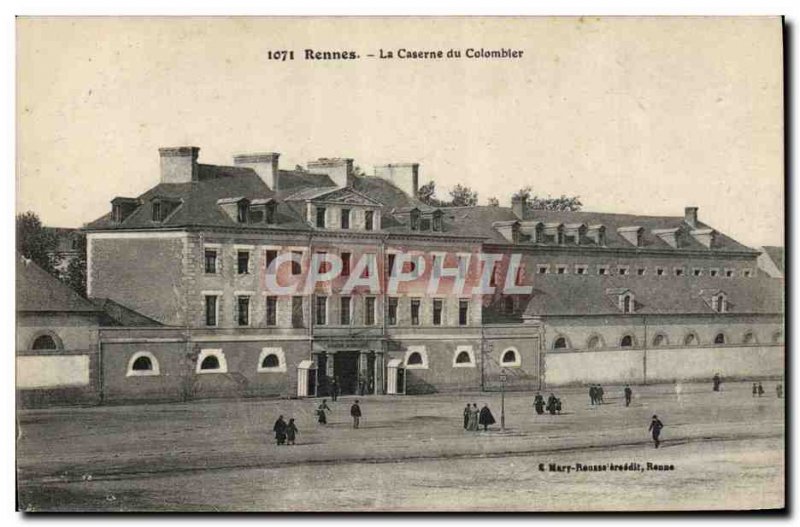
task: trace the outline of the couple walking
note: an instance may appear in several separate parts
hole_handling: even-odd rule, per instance
[[[484,427],[484,431],[488,431],[488,426],[494,424],[495,420],[487,404],[479,411],[476,404],[473,402],[471,407],[469,403],[466,406],[463,413],[464,421],[464,429],[470,431],[479,431],[479,425]]]
[[[298,430],[292,417],[287,424],[281,414],[276,421],[273,428],[275,435],[277,445],[283,445],[285,444],[294,445],[296,436]]]

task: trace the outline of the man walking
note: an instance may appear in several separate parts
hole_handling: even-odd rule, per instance
[[[632,396],[632,391],[629,385],[627,384],[626,383],[624,390],[625,401],[625,405],[627,408],[630,404]]]
[[[595,385],[591,384],[589,388],[589,392],[590,402],[591,405],[594,405],[596,401],[596,392]]]
[[[536,413],[541,416],[544,412],[545,401],[543,397],[538,391],[535,396],[533,405],[534,405]]]
[[[597,394],[598,404],[604,404],[603,395],[604,397],[604,390],[601,385],[597,385]]]
[[[489,408],[488,409],[488,404],[485,403],[483,408],[481,410],[479,416],[479,424],[484,426],[484,431],[488,431],[488,426],[495,423],[495,420]]]
[[[463,412],[463,428],[466,430],[468,426],[469,420],[470,410],[470,406],[468,402]]]
[[[281,414],[274,424],[273,430],[275,434],[277,445],[281,445],[285,444],[286,438],[287,425],[283,418]]]
[[[338,384],[335,377],[333,377],[330,382],[329,387],[330,385],[330,395],[333,403],[337,400],[338,396]]]
[[[359,426],[360,418],[362,415],[359,404],[359,400],[355,400],[355,401],[351,408],[350,412],[353,419],[353,428],[358,430]]]
[[[652,420],[650,424],[649,429],[652,433],[652,437],[654,442],[655,448],[658,448],[660,443],[660,432],[664,426],[662,422],[658,418],[656,415],[653,415]]]
[[[713,391],[718,392],[720,391],[721,379],[719,373],[715,373],[713,377]]]

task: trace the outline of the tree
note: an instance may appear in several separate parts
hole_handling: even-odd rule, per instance
[[[466,186],[458,184],[449,191],[451,200],[441,200],[435,197],[436,190],[434,181],[430,181],[419,188],[417,196],[419,200],[428,205],[437,207],[473,206],[477,204],[478,196],[477,192]]]
[[[428,205],[437,207],[442,206],[442,202],[435,197],[436,190],[434,181],[429,181],[429,182],[421,186],[418,190],[417,196],[419,200]]]
[[[77,255],[69,261],[68,265],[59,278],[82,296],[87,297],[87,266],[86,255],[87,257],[86,236],[81,232],[75,232],[73,235],[76,242],[75,250],[77,251]]]
[[[540,197],[534,194],[531,186],[526,186],[521,189],[512,195],[512,199],[523,198],[527,200],[527,210],[534,210],[569,211],[580,211],[583,205],[578,196],[567,196],[563,194],[559,197],[555,198],[549,196],[545,197]]]
[[[58,276],[57,266],[60,264],[61,258],[57,253],[58,238],[55,232],[44,228],[37,214],[31,211],[16,215],[16,249],[18,253],[34,262],[49,273]]]
[[[499,200],[495,197],[489,197],[487,201],[487,205],[493,207],[499,207]]]

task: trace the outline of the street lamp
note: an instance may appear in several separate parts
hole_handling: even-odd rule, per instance
[[[501,431],[505,431],[505,407],[504,409],[505,384],[507,380],[507,376],[505,372],[501,371],[500,377],[501,385]]]

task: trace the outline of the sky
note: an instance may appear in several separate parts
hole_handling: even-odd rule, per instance
[[[108,212],[115,196],[136,196],[159,182],[159,146],[199,145],[202,163],[231,164],[235,152],[278,151],[285,169],[321,157],[350,157],[369,174],[375,164],[418,161],[422,183],[435,179],[440,197],[459,182],[478,191],[481,203],[495,196],[506,206],[513,192],[529,184],[537,195],[579,195],[585,210],[682,217],[685,206],[698,206],[700,220],[750,246],[784,245],[782,33],[780,18],[394,18],[19,18],[17,24],[17,211],[35,210],[47,225],[77,227]],[[462,50],[460,59],[379,59],[380,52],[400,50]],[[522,50],[518,59],[464,58],[466,48]],[[305,51],[355,51],[361,58],[350,60],[305,60]],[[294,60],[270,60],[268,51],[294,50]]]

